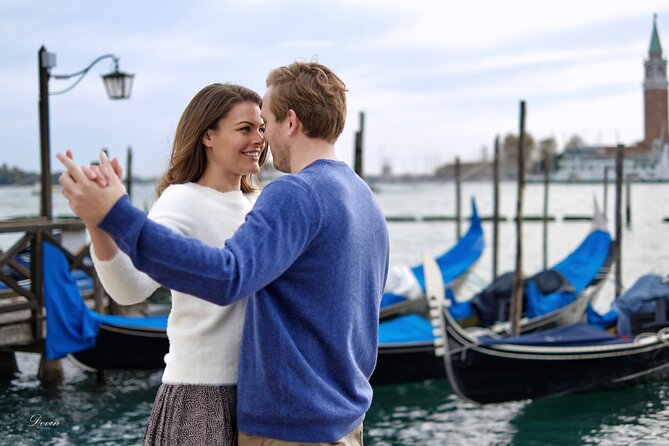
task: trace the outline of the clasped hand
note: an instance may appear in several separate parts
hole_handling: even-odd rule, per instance
[[[72,153],[68,150],[65,154],[57,153],[56,157],[67,169],[59,178],[63,194],[68,201],[69,208],[90,227],[96,227],[104,218],[114,205],[126,192],[121,180],[121,169],[117,160],[111,161],[104,152],[100,152],[100,166],[79,166],[73,161]]]

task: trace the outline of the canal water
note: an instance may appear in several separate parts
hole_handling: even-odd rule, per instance
[[[423,383],[375,388],[373,403],[365,421],[365,444],[372,445],[643,445],[669,444],[669,382],[657,382],[624,390],[481,406],[465,402],[452,393],[447,380],[434,380]],[[38,357],[32,354],[16,354],[21,373],[9,383],[0,384],[0,444],[23,445],[140,445],[162,371],[107,371],[104,382],[64,360],[64,382],[56,388],[44,389],[36,378]],[[669,223],[662,222],[669,214],[669,184],[634,184],[631,189],[631,224],[624,228],[622,274],[624,287],[631,286],[635,279],[645,273],[669,274]],[[601,185],[551,184],[549,213],[556,218],[548,227],[548,265],[555,264],[576,247],[589,231],[589,221],[565,222],[564,216],[592,214],[594,198],[602,205],[604,192]],[[386,215],[418,217],[455,214],[455,190],[452,183],[418,183],[414,184],[379,184],[377,197]],[[424,252],[437,256],[456,242],[456,225],[452,222],[390,222],[391,263],[416,265]],[[499,272],[512,270],[515,259],[515,227],[512,221],[516,200],[514,183],[502,183],[500,212],[510,220],[500,225]],[[37,214],[40,200],[29,187],[2,187],[0,191],[0,219]],[[524,227],[523,270],[530,274],[541,269],[543,256],[541,223],[525,222]],[[492,225],[484,221],[487,249],[473,271],[459,298],[467,298],[492,278]],[[481,216],[492,213],[492,186],[488,183],[465,183],[462,187],[464,217],[470,216],[469,200],[475,197]],[[525,192],[525,214],[540,215],[543,207],[543,185],[529,184]],[[135,185],[133,200],[138,207],[149,207],[152,201],[152,186]],[[604,312],[614,295],[610,279],[595,306]],[[54,194],[54,215],[70,214],[66,204],[59,194]],[[609,186],[607,216],[613,223],[614,189]],[[0,248],[7,248],[17,236],[3,235],[0,239]],[[465,219],[460,230],[464,234],[469,224]]]

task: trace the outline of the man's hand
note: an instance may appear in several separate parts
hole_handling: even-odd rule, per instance
[[[58,153],[56,158],[68,169],[59,178],[59,182],[62,186],[62,191],[67,200],[72,211],[83,220],[88,226],[97,226],[121,196],[125,195],[125,189],[117,176],[119,172],[120,166],[114,166],[103,151],[100,156],[101,163],[96,172],[97,178],[92,180],[87,177],[87,173],[90,175],[90,171],[85,173],[83,168],[74,163],[69,152],[68,156]]]

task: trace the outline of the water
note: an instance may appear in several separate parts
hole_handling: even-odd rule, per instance
[[[370,445],[644,445],[669,444],[669,382],[657,382],[624,390],[482,406],[464,402],[453,394],[446,380],[435,380],[424,383],[376,388],[374,400],[365,423],[365,442]],[[64,362],[65,382],[56,389],[44,389],[36,378],[38,356],[24,353],[17,355],[21,374],[8,384],[0,384],[0,444],[25,445],[66,445],[75,444],[134,445],[140,443],[162,371],[108,371],[104,383],[68,362]],[[669,224],[661,221],[669,215],[669,184],[635,184],[632,188],[632,225],[623,232],[623,284],[629,287],[638,276],[649,272],[669,274]],[[591,215],[595,195],[602,205],[602,185],[551,185],[549,212],[558,219],[549,225],[548,265],[558,262],[581,241],[590,228],[590,222],[562,222],[562,216],[569,214]],[[391,263],[420,264],[423,251],[436,256],[456,242],[455,224],[451,222],[433,223],[390,223]],[[382,185],[378,198],[387,215],[453,215],[455,201],[453,184],[426,184],[412,185]],[[38,213],[39,199],[28,187],[0,187],[0,219]],[[523,268],[529,273],[540,270],[542,263],[542,229],[540,223],[525,222]],[[491,185],[486,183],[465,183],[463,187],[463,215],[469,216],[469,198],[475,196],[481,215],[491,215]],[[500,226],[499,272],[512,270],[515,260],[515,225],[508,221]],[[464,293],[472,293],[492,277],[491,252],[488,248],[477,265]],[[543,209],[543,187],[530,183],[525,192],[525,214],[538,215]],[[516,195],[514,183],[504,183],[501,190],[501,213],[509,218],[514,215]],[[141,207],[148,207],[152,201],[152,187],[138,184],[134,189],[134,202]],[[595,306],[604,311],[610,303],[613,288],[609,281]],[[54,194],[54,215],[69,214],[67,206],[60,194]],[[608,196],[608,217],[613,222],[614,188],[610,186]],[[18,235],[0,236],[0,247],[7,248]],[[491,224],[483,222],[487,244],[491,244]],[[462,231],[469,225],[464,221]]]

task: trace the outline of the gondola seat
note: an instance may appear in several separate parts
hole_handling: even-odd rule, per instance
[[[644,299],[647,301],[654,301],[655,305],[655,311],[636,314],[631,317],[632,334],[637,335],[644,332],[655,332],[662,328],[669,327],[669,297],[656,297],[654,298]]]

